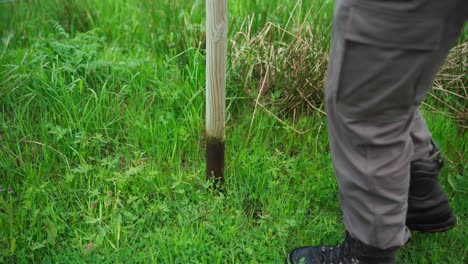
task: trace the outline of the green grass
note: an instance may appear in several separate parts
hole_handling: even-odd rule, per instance
[[[209,191],[204,169],[204,99],[205,73],[203,43],[204,1],[93,1],[89,0],[55,1],[30,0],[0,3],[0,33],[3,40],[0,52],[0,262],[11,263],[282,263],[287,252],[297,246],[322,243],[331,244],[341,242],[343,229],[337,197],[337,188],[329,155],[325,117],[317,115],[302,116],[293,123],[290,118],[284,121],[305,134],[299,134],[259,108],[254,116],[252,99],[245,96],[242,85],[228,78],[227,163],[225,192],[220,195]],[[467,169],[468,144],[466,133],[445,117],[426,110],[428,123],[449,160],[441,175],[442,182],[449,195],[458,218],[459,226],[449,233],[429,235],[414,234],[412,242],[399,253],[400,263],[463,263],[467,261],[468,230]],[[239,30],[245,17],[253,17],[252,30],[259,33],[267,20],[286,25],[297,1],[250,1],[230,2],[230,37]],[[311,6],[318,11],[323,1],[304,1],[296,10],[288,27],[292,29],[300,24]],[[332,2],[326,2],[315,24],[328,40]],[[229,77],[237,73],[230,67]]]

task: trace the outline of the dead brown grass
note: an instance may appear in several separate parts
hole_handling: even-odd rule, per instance
[[[432,90],[429,94],[429,99],[425,105],[436,112],[442,113],[446,115],[458,123],[463,130],[468,130],[468,74],[468,39],[466,39],[454,47],[449,54],[443,67],[437,76]],[[443,112],[439,110],[441,109],[445,110]]]
[[[253,35],[250,30],[251,20],[246,20],[242,31],[236,34],[231,43],[232,68],[239,74],[239,78],[244,84],[245,92],[267,108],[275,107],[284,115],[316,112],[324,114],[323,105],[323,91],[327,61],[327,54],[324,39],[319,39],[309,24],[304,23],[294,32],[288,31],[280,26],[273,23],[267,23],[260,33]]]
[[[231,41],[231,63],[232,69],[237,75],[235,82],[241,82],[247,95],[252,98],[256,111],[258,106],[269,113],[278,113],[274,118],[293,117],[294,122],[299,115],[313,113],[324,114],[324,92],[328,54],[328,42],[316,32],[310,24],[304,22],[294,30],[287,30],[279,25],[270,22],[257,34],[250,33],[253,17],[245,20],[240,32],[237,33]],[[424,104],[429,109],[448,116],[457,122],[463,130],[468,129],[468,73],[468,40],[465,40],[452,49],[442,69],[435,80],[434,87]]]

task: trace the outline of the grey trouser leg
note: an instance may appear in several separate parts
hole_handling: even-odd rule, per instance
[[[410,133],[414,148],[412,158],[411,156],[411,161],[424,159],[424,158],[428,157],[433,149],[433,147],[431,143],[432,135],[427,127],[426,123],[423,117],[419,111],[416,111],[414,117],[412,127]]]
[[[330,56],[326,92],[326,103],[331,153],[339,188],[340,205],[344,215],[344,224],[352,236],[366,244],[384,249],[404,245],[410,235],[405,223],[409,185],[409,162],[418,155],[422,157],[432,150],[429,143],[431,136],[417,108],[430,87],[437,72],[457,38],[467,14],[466,0],[416,0],[412,1],[336,0],[335,5],[332,48]]]

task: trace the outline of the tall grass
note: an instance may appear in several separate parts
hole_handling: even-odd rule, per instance
[[[468,38],[461,36],[460,43],[453,48],[448,57],[444,66],[437,77],[433,89],[429,94],[428,102],[424,105],[436,112],[440,109],[448,109],[446,115],[450,118],[458,123],[461,130],[465,132],[468,128],[468,107],[466,102],[468,101],[468,76],[467,72],[468,66]]]
[[[306,54],[312,47],[310,62],[321,61],[319,69],[309,66],[289,77],[294,89],[308,89],[295,81],[311,72],[321,76],[328,44],[332,3],[328,1],[237,1],[230,4],[230,55],[227,133],[226,187],[224,194],[216,195],[207,191],[208,184],[205,180],[203,146],[205,66],[204,49],[204,1],[164,1],[18,0],[0,3],[0,136],[0,262],[11,263],[133,263],[281,263],[289,249],[299,245],[340,242],[342,229],[337,197],[337,189],[329,156],[325,117],[319,114],[303,115],[296,118],[286,115],[273,102],[281,102],[281,87],[288,83],[287,62],[300,63],[293,53]],[[415,242],[400,253],[400,263],[466,263],[467,228],[466,173],[467,144],[451,120],[427,112],[428,122],[449,159],[442,178],[458,217],[458,231],[429,237],[415,234]],[[279,67],[265,94],[259,93],[266,68]],[[313,81],[315,98],[319,98],[322,76]],[[274,51],[282,47],[285,51],[278,57]]]

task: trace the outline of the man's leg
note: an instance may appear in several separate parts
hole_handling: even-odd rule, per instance
[[[340,192],[340,202],[344,215],[345,226],[352,236],[362,242],[382,249],[403,246],[410,236],[405,224],[410,177],[410,160],[418,154],[430,151],[431,146],[427,139],[431,134],[421,129],[417,131],[412,131],[421,121],[417,108],[431,86],[434,77],[461,30],[461,24],[451,23],[444,13],[438,16],[434,13],[403,12],[399,9],[382,9],[378,6],[355,4],[341,6],[337,0],[337,17],[334,38],[334,49],[331,55],[329,78],[327,85],[327,109],[329,124],[331,151]]]
[[[335,7],[333,40],[329,63],[326,98],[331,153],[339,187],[340,203],[344,216],[344,224],[350,235],[344,245],[350,240],[356,250],[342,250],[341,254],[334,254],[336,248],[322,247],[321,253],[314,248],[304,248],[291,252],[290,261],[297,264],[300,258],[304,257],[307,263],[318,263],[328,257],[336,256],[336,263],[346,258],[364,259],[371,263],[394,263],[394,249],[403,246],[411,234],[405,225],[408,194],[410,182],[410,164],[415,148],[411,134],[418,107],[430,86],[440,64],[438,58],[445,57],[453,41],[461,29],[462,23],[451,23],[446,14],[437,15],[417,12],[413,10],[406,12],[400,10],[400,6],[394,10],[380,7],[365,1],[348,1],[336,0]],[[375,252],[374,256],[361,257],[363,252]],[[454,2],[449,2],[453,4],[448,10],[456,10]],[[378,254],[388,256],[384,259],[378,259]]]
[[[414,147],[414,152],[410,161],[421,160],[429,157],[434,148],[432,144],[432,135],[429,130],[424,119],[419,110],[415,112],[415,116],[411,130],[410,134]]]
[[[436,143],[433,141],[424,119],[418,110],[415,115],[410,135],[414,146],[414,151],[410,165],[410,186],[408,198],[408,207],[406,219],[406,224],[410,230],[426,232],[442,232],[454,227],[456,224],[456,219],[453,213],[448,200],[439,181],[439,172],[443,165],[443,157]]]

